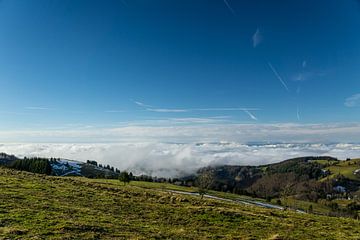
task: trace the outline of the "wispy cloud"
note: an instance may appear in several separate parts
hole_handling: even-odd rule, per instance
[[[251,119],[256,120],[258,119],[249,111],[254,111],[261,110],[258,108],[242,108],[238,107],[234,108],[225,108],[185,108],[163,108],[147,107],[151,105],[148,105],[140,102],[134,101],[134,103],[141,107],[142,107],[147,111],[161,113],[177,113],[194,112],[198,112],[223,111],[242,111],[246,113]]]
[[[198,111],[253,111],[262,110],[258,108],[194,108],[196,109],[191,109],[189,110]]]
[[[174,109],[158,108],[146,108],[147,111],[162,113],[178,113],[187,112],[190,110],[184,109]]]
[[[183,117],[161,118],[155,118],[146,119],[135,121],[127,121],[119,122],[108,127],[115,127],[136,126],[155,126],[159,127],[180,126],[185,126],[185,125],[189,126],[193,124],[201,125],[202,124],[215,124],[234,123],[230,116],[211,116],[209,117]]]
[[[355,94],[347,98],[346,99],[344,105],[347,107],[356,107],[360,105],[360,93],[356,93],[358,94]]]
[[[26,115],[26,113],[19,112],[9,111],[0,111],[0,114],[5,115]]]
[[[301,70],[293,75],[291,78],[292,81],[305,81],[326,76],[330,73],[329,72],[328,70],[310,70],[308,67],[307,61],[303,61],[302,65],[302,70]]]
[[[123,110],[106,110],[105,113],[122,113],[126,111]]]
[[[289,92],[289,89],[287,85],[283,79],[282,78],[277,71],[269,61],[268,64],[270,68],[274,74],[281,83],[285,89]]]
[[[321,77],[325,75],[326,74],[320,73],[309,71],[303,71],[301,72],[300,72],[296,74],[295,75],[292,79],[294,81],[306,81],[312,79],[316,77]]]
[[[214,117],[196,118],[190,118],[192,117],[186,118],[170,118],[166,120],[169,121],[170,124],[183,124],[181,123],[190,124],[195,124],[193,123],[205,124],[220,123],[227,122],[227,118],[224,118],[224,116],[218,116]]]
[[[320,143],[337,142],[352,142],[359,143],[360,123],[334,124],[295,124],[291,123],[263,124],[256,123],[252,124],[228,123],[214,123],[208,124],[209,120],[202,120],[196,119],[196,121],[204,121],[203,125],[176,125],[176,122],[188,121],[190,122],[195,120],[195,118],[178,118],[171,120],[175,124],[159,125],[158,123],[146,122],[139,122],[135,124],[127,124],[109,127],[93,127],[89,129],[75,127],[64,130],[46,130],[39,126],[38,129],[28,130],[21,129],[17,130],[0,130],[0,142],[105,142],[131,142],[146,141],[167,142],[222,141],[235,141],[244,143],[257,141],[268,142],[276,141],[296,143],[298,142],[307,143],[322,142]]]
[[[255,48],[263,41],[263,37],[258,27],[255,33],[254,33],[252,37],[253,47]]]
[[[302,67],[305,68],[307,67],[307,61],[305,59],[302,63]]]
[[[226,6],[232,14],[233,15],[235,16],[236,15],[234,10],[229,3],[228,0],[223,0],[223,2],[224,2]]]
[[[26,110],[52,110],[54,109],[46,107],[32,106],[28,106],[30,107],[25,107]]]

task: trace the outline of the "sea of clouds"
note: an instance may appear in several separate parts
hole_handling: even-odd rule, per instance
[[[360,128],[359,124],[300,125],[292,124],[225,124],[227,125],[175,126],[129,126],[113,128],[99,129],[88,128],[84,129],[6,132],[0,132],[0,140],[7,137],[15,138],[17,134],[26,140],[21,143],[3,142],[0,146],[0,151],[19,156],[30,156],[57,157],[84,161],[88,160],[95,160],[103,164],[109,164],[121,170],[125,169],[138,174],[146,174],[165,177],[174,177],[195,172],[198,168],[210,165],[220,165],[224,164],[239,165],[258,165],[277,162],[294,157],[307,156],[332,156],[341,159],[356,157],[360,157]]]

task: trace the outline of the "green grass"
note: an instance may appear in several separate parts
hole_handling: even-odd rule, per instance
[[[330,170],[331,174],[328,178],[332,178],[339,174],[343,175],[348,178],[354,180],[360,181],[360,179],[359,175],[355,175],[353,174],[355,170],[360,169],[360,159],[353,159],[349,161],[341,161],[334,165],[327,167],[326,169]]]
[[[131,186],[144,188],[147,189],[151,189],[163,191],[179,191],[197,193],[199,188],[195,187],[180,186],[168,183],[149,182],[139,181],[132,181],[129,185]],[[224,192],[210,190],[206,193],[214,196],[224,198],[232,200],[254,200],[262,202],[267,202],[263,199],[258,198],[254,198],[247,196]],[[92,181],[101,183],[105,183],[109,185],[122,185],[124,184],[118,181],[120,180],[108,179],[93,179]]]
[[[360,234],[360,221],[342,218],[334,218],[309,214],[298,214],[290,211],[272,210],[207,199],[202,200],[196,196],[188,196],[169,193],[163,190],[179,187],[165,184],[134,182],[125,186],[113,180],[95,180],[77,177],[62,178],[39,175],[0,168],[0,239],[357,239]]]
[[[319,200],[319,202],[318,203],[300,200],[296,199],[292,197],[287,197],[285,198],[281,198],[282,205],[285,206],[295,209],[300,209],[304,211],[308,211],[311,204],[313,211],[313,213],[322,214],[328,214],[331,212],[331,208],[326,206],[326,204],[325,206],[326,200]],[[276,200],[278,199],[274,199],[273,198],[272,203],[276,203]]]

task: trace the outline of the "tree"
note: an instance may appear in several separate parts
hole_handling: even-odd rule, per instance
[[[124,172],[121,172],[119,176],[119,180],[124,183],[124,185],[127,185],[125,184],[131,182],[130,181],[130,176],[127,171],[122,171]]]
[[[210,188],[214,181],[214,175],[212,170],[202,172],[198,177],[197,180],[198,191],[201,197],[202,200],[204,196],[207,192],[209,188]]]
[[[311,205],[313,204],[309,205],[308,210],[309,213],[312,213],[313,211],[313,205]]]

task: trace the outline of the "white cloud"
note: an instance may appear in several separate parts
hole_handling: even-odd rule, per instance
[[[72,143],[85,142],[99,143],[104,142],[166,142],[170,141],[175,142],[222,141],[222,140],[239,142],[243,143],[255,141],[272,142],[319,142],[323,143],[332,142],[354,142],[359,141],[360,127],[360,123],[338,124],[297,124],[289,123],[267,124],[246,124],[232,123],[226,119],[206,118],[171,118],[130,123],[119,123],[118,126],[106,127],[95,127],[97,126],[73,128],[72,127],[40,130],[0,130],[0,142],[68,142]]]
[[[26,113],[19,112],[7,111],[0,111],[0,114],[5,115],[26,115]]]
[[[355,107],[360,105],[360,93],[356,94],[355,94],[351,96],[346,99],[344,105],[347,107]]]
[[[245,124],[225,123],[228,119],[223,116],[211,118],[173,118],[162,120],[156,120],[130,125],[126,123],[117,127],[68,127],[63,129],[0,131],[0,152],[5,152],[22,156],[30,156],[59,157],[82,160],[93,159],[105,164],[110,164],[121,169],[127,169],[138,173],[145,173],[160,176],[174,176],[183,172],[194,172],[197,168],[211,164],[261,164],[279,161],[289,158],[307,155],[329,155],[341,158],[360,156],[360,145],[359,141],[360,129],[360,123],[346,124],[296,124],[290,123],[268,124]],[[345,143],[353,142],[353,144],[332,144],[336,142]],[[248,144],[256,142],[262,144]]]
[[[0,144],[0,152],[6,152],[23,156],[31,156],[60,157],[85,161],[89,159],[96,160],[100,163],[105,164],[109,164],[122,170],[126,169],[132,171],[136,174],[150,174],[154,176],[172,177],[180,175],[184,173],[193,173],[199,168],[204,166],[221,164],[242,165],[258,165],[276,162],[290,158],[302,156],[316,155],[328,155],[337,157],[343,159],[349,157],[355,157],[360,156],[360,144],[243,144],[235,142],[223,142],[174,143],[147,142],[127,143],[97,144],[35,144],[31,143],[27,144]]]
[[[319,78],[321,78],[327,75],[328,73],[325,71],[302,71],[297,73],[292,77],[293,82],[294,81],[305,81],[314,79]]]
[[[253,47],[255,48],[263,41],[263,37],[258,27],[255,33],[254,33],[252,37]]]
[[[25,107],[26,110],[52,110],[52,108],[45,107],[41,107],[35,106],[37,107],[33,106],[28,106],[30,107]]]

